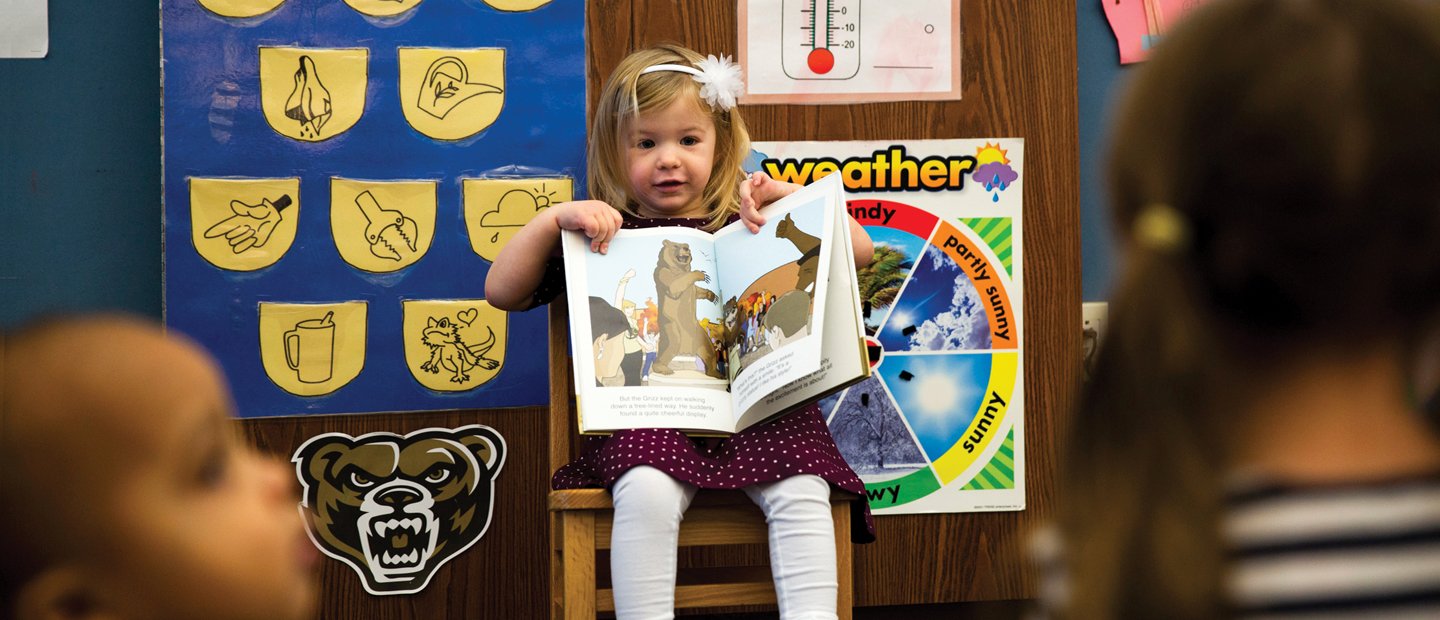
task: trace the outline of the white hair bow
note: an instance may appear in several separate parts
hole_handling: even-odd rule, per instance
[[[691,75],[701,86],[700,95],[712,107],[728,111],[734,108],[743,89],[743,80],[740,68],[727,56],[718,57],[711,55],[696,63],[696,67],[673,64],[662,64],[650,66],[641,71],[641,75],[659,71],[676,71]]]

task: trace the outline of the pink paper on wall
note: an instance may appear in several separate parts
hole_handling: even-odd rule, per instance
[[[1207,0],[1101,0],[1108,21],[1116,36],[1121,64],[1128,64],[1145,60],[1149,49],[1187,12],[1203,4]]]

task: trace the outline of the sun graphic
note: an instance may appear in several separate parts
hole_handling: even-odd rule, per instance
[[[999,144],[991,144],[987,142],[984,146],[977,149],[976,160],[978,165],[982,165],[996,162],[1007,165],[1011,162],[1007,156],[1007,151],[1000,148]]]

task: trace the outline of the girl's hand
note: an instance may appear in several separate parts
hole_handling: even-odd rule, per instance
[[[550,208],[555,209],[555,221],[562,230],[579,230],[591,239],[591,250],[603,254],[608,251],[609,243],[621,226],[622,216],[620,212],[606,203],[598,200],[584,200],[561,203]]]
[[[800,189],[801,185],[775,180],[762,171],[756,171],[741,183],[739,216],[752,233],[757,233],[766,220],[758,211],[761,206],[767,205]]]

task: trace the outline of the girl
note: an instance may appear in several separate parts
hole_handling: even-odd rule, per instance
[[[1061,487],[1059,555],[1068,576],[1045,590],[1052,595],[1069,591],[1065,614],[1076,618],[1340,615],[1347,617],[1440,617],[1440,439],[1437,435],[1436,363],[1440,358],[1440,83],[1440,15],[1432,4],[1402,0],[1231,0],[1201,7],[1164,40],[1135,77],[1115,127],[1110,175],[1115,221],[1125,243],[1126,270],[1111,304],[1112,327],[1078,412]]]
[[[541,212],[502,250],[487,276],[486,293],[490,304],[508,310],[526,309],[553,300],[564,280],[554,255],[562,229],[583,231],[591,240],[591,250],[605,253],[617,229],[662,226],[717,228],[739,217],[753,233],[765,222],[756,209],[797,189],[759,174],[746,180],[739,166],[749,151],[749,137],[734,101],[740,86],[738,67],[676,46],[662,46],[633,53],[621,62],[604,87],[595,113],[589,150],[589,200],[559,204]],[[837,588],[832,519],[829,515],[830,484],[860,494],[864,487],[840,455],[816,406],[812,406],[767,424],[759,425],[723,440],[692,440],[678,431],[651,429],[620,431],[609,437],[589,439],[583,456],[554,473],[554,488],[610,487],[616,509],[610,563],[618,618],[672,618],[679,521],[698,488],[742,489],[763,509],[770,524],[771,562],[781,616],[788,618],[836,618]],[[856,263],[868,264],[873,247],[863,228],[850,220]],[[873,540],[867,510],[854,535],[858,543]]]

